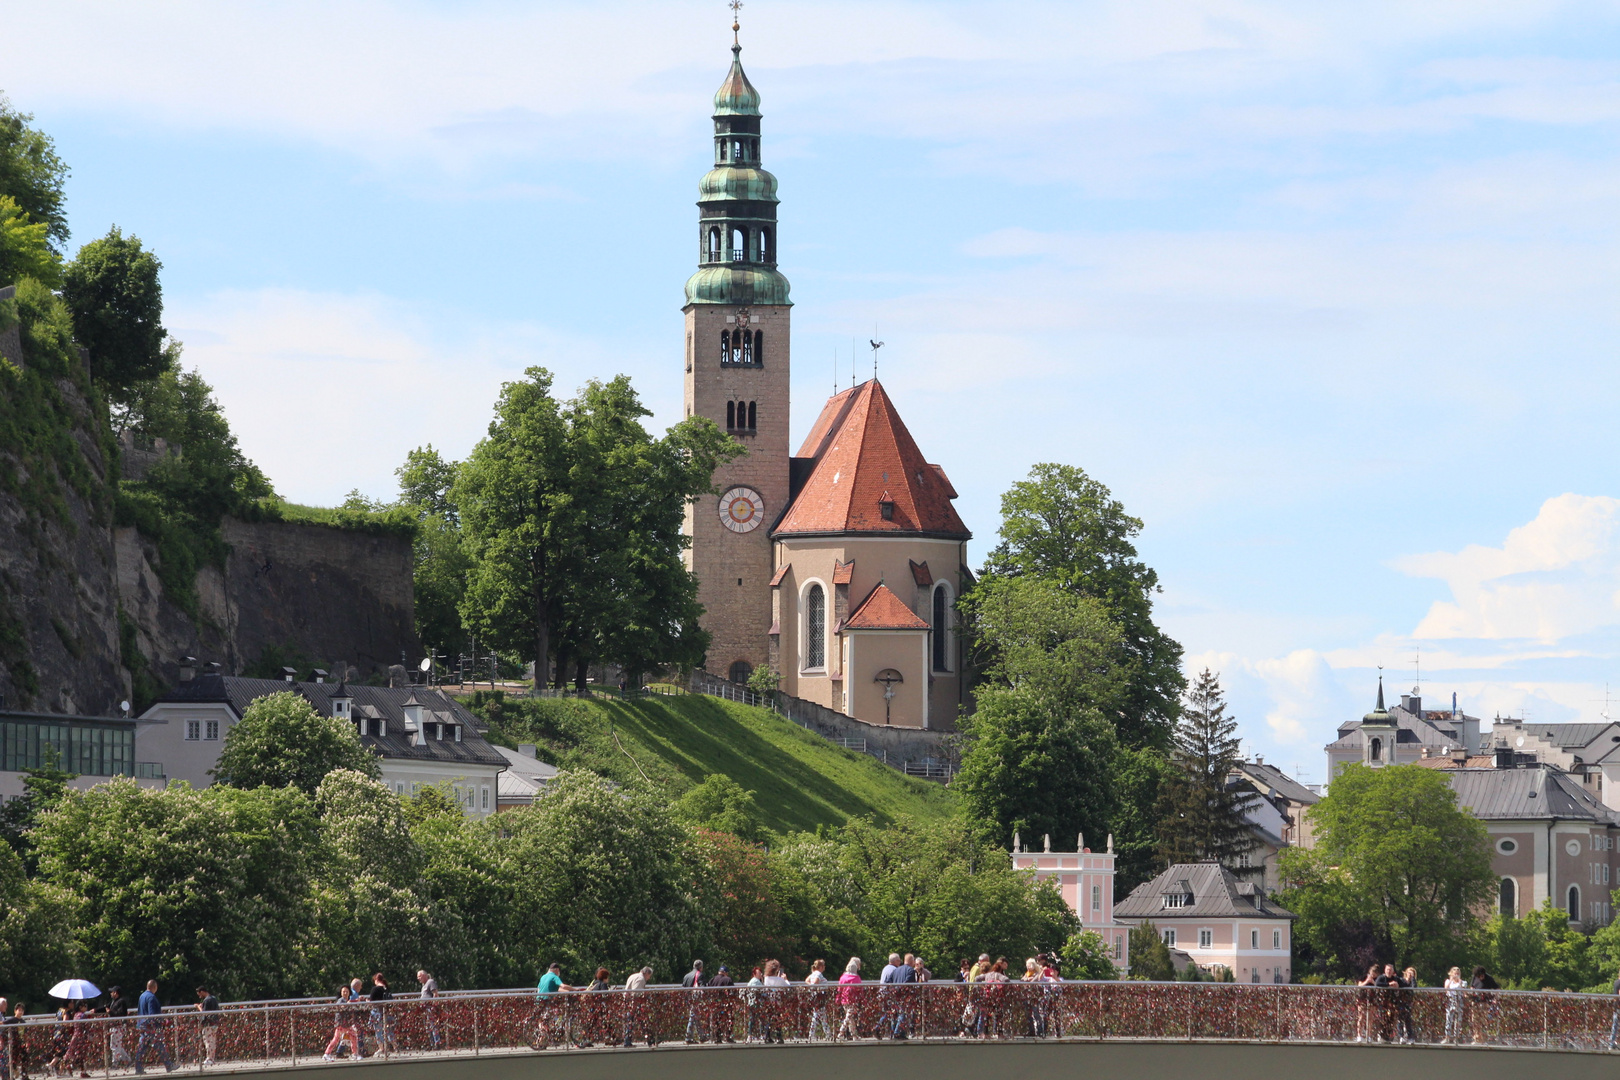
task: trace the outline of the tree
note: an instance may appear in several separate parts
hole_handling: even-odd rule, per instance
[[[76,339],[89,351],[96,378],[118,400],[137,384],[157,376],[169,365],[164,350],[165,332],[161,324],[163,306],[159,275],[162,263],[133,236],[125,237],[116,225],[107,236],[84,245],[66,269],[61,295],[72,313]]]
[[[460,463],[445,461],[432,444],[408,451],[405,462],[395,471],[400,487],[401,503],[416,508],[421,515],[441,517],[451,528],[459,527],[459,514],[450,494],[455,482]]]
[[[240,721],[229,729],[216,767],[210,773],[222,782],[241,789],[294,786],[313,796],[329,773],[345,768],[374,779],[381,774],[376,756],[361,744],[352,723],[336,717],[322,716],[297,692],[287,691],[260,697],[247,707]]]
[[[142,789],[132,780],[120,778],[71,795],[45,817],[36,831],[42,879],[73,896],[78,907],[71,926],[83,964],[103,979],[131,986],[152,978],[176,987],[205,983],[223,995],[242,997],[283,996],[305,988],[302,945],[309,923],[308,883],[311,866],[319,861],[316,823],[310,799],[294,789],[243,791],[217,786],[199,792],[182,783],[163,789]]]
[[[77,896],[45,881],[30,878],[17,854],[5,845],[0,845],[0,968],[9,974],[11,1001],[43,1001],[50,986],[75,970],[76,950],[72,929],[82,914]]]
[[[1129,931],[1129,962],[1132,976],[1152,981],[1169,981],[1175,978],[1175,971],[1169,948],[1153,923],[1145,920]]]
[[[1091,930],[1083,930],[1070,936],[1061,953],[1063,964],[1062,973],[1065,978],[1080,980],[1118,980],[1120,971],[1113,962],[1108,946],[1101,935]]]
[[[1205,668],[1190,691],[1174,736],[1171,758],[1173,766],[1161,798],[1159,851],[1162,865],[1211,860],[1230,866],[1258,845],[1245,819],[1257,796],[1230,783],[1240,757],[1235,721],[1227,716],[1218,677]]]
[[[1132,541],[1142,528],[1141,520],[1128,516],[1106,487],[1073,466],[1044,463],[1033,468],[1029,478],[1016,484],[1002,497],[1000,543],[990,554],[981,587],[997,577],[1036,576],[1052,580],[1066,590],[1101,602],[1120,629],[1117,653],[1122,679],[1121,692],[1111,703],[1110,719],[1124,746],[1165,745],[1186,683],[1180,670],[1181,648],[1152,621],[1152,599],[1160,590],[1156,572],[1140,561]]]
[[[537,681],[543,682],[554,655],[560,683],[570,660],[614,659],[636,674],[662,664],[692,663],[699,658],[706,639],[697,624],[696,583],[680,559],[686,541],[680,527],[687,501],[712,488],[713,470],[741,450],[709,420],[688,417],[661,440],[651,440],[638,421],[648,414],[623,376],[604,384],[592,381],[566,406],[552,398],[552,378],[544,369],[530,368],[527,380],[505,384],[489,433],[460,468],[448,498],[460,512],[466,549],[472,565],[461,609],[465,623],[494,647],[526,652],[535,658]]]
[[[737,782],[724,774],[711,773],[699,784],[686,791],[674,804],[674,812],[679,819],[708,830],[729,833],[748,841],[760,840],[762,829],[753,792],[742,788]]]
[[[960,790],[969,813],[1000,844],[1009,845],[1015,831],[1027,836],[1046,834],[1067,838],[1086,832],[1098,837],[1106,833],[1116,805],[1113,770],[1117,743],[1105,713],[1118,694],[1117,668],[1110,662],[1120,639],[1118,628],[1100,601],[1078,595],[1041,576],[987,578],[965,604],[982,643],[993,658],[976,693],[976,711],[961,722],[966,747],[954,786]]]
[[[61,284],[62,270],[59,258],[50,248],[47,223],[32,221],[13,197],[0,194],[0,283],[13,284],[27,276],[54,288]]]
[[[431,444],[409,451],[405,463],[395,470],[400,484],[400,502],[416,512],[420,524],[413,546],[413,573],[416,632],[421,641],[459,653],[468,645],[461,609],[472,564],[463,541],[458,510],[450,495],[460,464],[446,462]]]
[[[0,833],[16,853],[24,857],[29,869],[33,869],[34,858],[29,833],[39,822],[43,815],[60,804],[70,790],[68,784],[78,776],[60,768],[60,756],[55,744],[46,743],[42,748],[42,762],[38,768],[22,770],[24,794],[7,801],[0,809]]]
[[[70,236],[63,203],[64,187],[69,170],[56,153],[53,141],[45,134],[31,127],[32,115],[15,112],[4,95],[0,95],[0,196],[10,197],[33,222],[44,224],[49,238],[58,249]]]
[[[1310,810],[1318,843],[1314,849],[1290,849],[1283,857],[1282,874],[1289,887],[1277,897],[1308,928],[1329,923],[1317,909],[1328,907],[1332,920],[1365,919],[1375,940],[1387,946],[1385,956],[1401,966],[1414,965],[1425,971],[1445,970],[1467,947],[1467,940],[1477,924],[1477,912],[1492,898],[1495,880],[1485,826],[1457,803],[1455,792],[1441,772],[1412,765],[1372,768],[1352,763],[1335,778],[1327,796]],[[1310,945],[1329,957],[1334,953],[1331,941],[1311,940]]]

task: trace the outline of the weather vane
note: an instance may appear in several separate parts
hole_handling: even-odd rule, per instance
[[[728,6],[733,12],[733,20],[734,44],[738,44],[738,32],[740,29],[740,10],[743,5],[742,0],[729,0]]]

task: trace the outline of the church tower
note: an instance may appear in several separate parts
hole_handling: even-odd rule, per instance
[[[790,314],[789,283],[777,270],[777,181],[761,167],[759,96],[740,65],[741,45],[734,43],[732,67],[714,99],[714,166],[699,183],[699,267],[685,285],[685,415],[707,416],[739,440],[748,453],[718,470],[714,481],[722,494],[701,499],[687,510],[690,566],[699,581],[699,599],[705,610],[703,625],[712,637],[705,667],[713,674],[739,681],[768,660],[773,564],[771,530],[789,499],[789,407]]]

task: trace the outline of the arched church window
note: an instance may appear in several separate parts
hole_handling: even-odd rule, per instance
[[[1500,882],[1499,889],[1499,913],[1506,917],[1515,917],[1517,913],[1517,885],[1513,878],[1503,877]]]
[[[933,631],[932,651],[933,655],[933,669],[940,672],[949,671],[949,651],[948,647],[949,635],[949,603],[946,586],[940,583],[934,590],[932,599]]]
[[[736,425],[735,411],[736,407],[734,402],[728,400],[726,404],[726,426],[728,430],[735,429]]]
[[[727,330],[722,330],[721,335],[721,350],[720,359],[722,364],[727,364],[731,362],[731,333]]]
[[[1566,908],[1569,920],[1574,921],[1580,921],[1580,891],[1578,886],[1571,884],[1568,890],[1566,900]]]
[[[739,660],[732,663],[729,672],[729,681],[738,684],[746,684],[752,673],[752,665],[746,661]]]
[[[750,365],[754,362],[752,354],[752,334],[746,330],[741,330],[738,335],[741,342],[740,354],[738,358],[738,364]]]
[[[812,583],[805,595],[805,663],[806,668],[822,668],[826,662],[825,612],[826,606],[824,590],[819,583]]]
[[[753,364],[757,367],[763,367],[763,330],[753,332]]]
[[[756,402],[750,401],[747,406],[747,429],[751,431],[756,430]]]

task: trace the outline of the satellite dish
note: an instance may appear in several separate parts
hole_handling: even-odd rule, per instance
[[[1522,747],[1524,744],[1524,738],[1521,736],[1516,739],[1516,745]]]
[[[425,657],[421,662],[419,666],[419,670],[424,673],[428,672],[432,667],[432,657]]]
[[[128,700],[120,701],[120,710],[127,715],[131,709],[131,704]]]

